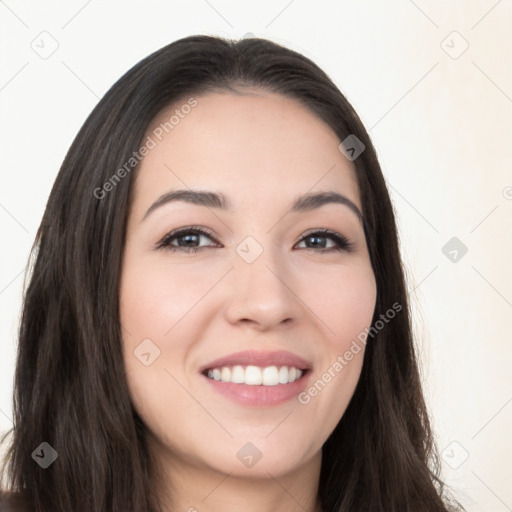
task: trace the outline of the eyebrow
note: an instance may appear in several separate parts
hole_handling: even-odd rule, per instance
[[[221,193],[198,190],[187,190],[183,189],[170,191],[160,196],[148,209],[144,215],[141,222],[145,220],[154,210],[168,203],[181,201],[201,206],[225,210],[233,210],[233,205],[229,199]],[[362,223],[363,219],[363,215],[355,203],[340,193],[332,191],[325,191],[316,193],[308,193],[300,196],[294,200],[290,209],[291,213],[302,212],[307,212],[321,207],[327,204],[341,204],[347,206],[358,218]]]

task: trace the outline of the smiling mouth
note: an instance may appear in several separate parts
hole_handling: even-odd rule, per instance
[[[234,365],[203,370],[202,374],[209,379],[224,383],[239,384],[250,386],[274,386],[290,384],[304,378],[305,374],[309,372],[309,369],[283,365],[273,365],[262,367],[251,365]]]

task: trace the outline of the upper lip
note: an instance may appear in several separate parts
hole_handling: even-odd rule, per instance
[[[202,366],[200,370],[201,373],[209,369],[239,365],[251,365],[264,367],[271,366],[291,366],[299,369],[308,370],[312,368],[311,363],[299,356],[288,351],[281,350],[277,351],[265,351],[247,350],[234,353],[217,359]]]

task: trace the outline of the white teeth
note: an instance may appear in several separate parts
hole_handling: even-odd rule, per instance
[[[278,380],[279,383],[284,384],[288,382],[289,372],[287,367],[281,367],[279,371]]]
[[[245,373],[245,384],[250,385],[261,385],[263,381],[261,369],[255,366],[247,366]]]
[[[278,376],[278,370],[276,366],[271,366],[263,369],[262,375],[263,377],[263,384],[267,386],[273,386],[278,384],[279,383]]]
[[[230,382],[237,383],[244,383],[245,375],[244,369],[240,366],[235,366],[234,368],[233,366]]]
[[[223,366],[221,373],[221,380],[225,382],[230,382],[231,376],[231,372],[230,368],[224,367]]]
[[[303,371],[294,367],[280,366],[282,367],[272,366],[262,368],[250,365],[246,367],[240,365],[236,365],[231,368],[227,367],[217,368],[208,370],[207,374],[209,378],[220,381],[250,385],[255,385],[274,386],[280,384],[285,384],[293,382],[299,379],[302,375]]]

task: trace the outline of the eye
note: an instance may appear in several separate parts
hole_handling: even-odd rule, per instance
[[[193,253],[206,248],[219,247],[218,243],[214,240],[212,232],[204,228],[196,226],[191,226],[178,229],[167,234],[155,247],[157,249],[165,249],[174,252],[178,251],[188,253]],[[306,243],[306,247],[300,248],[324,253],[335,251],[352,251],[354,244],[344,236],[337,232],[326,229],[316,229],[303,236],[299,243]],[[201,238],[206,238],[214,241],[216,245],[200,246]],[[325,241],[330,241],[334,244],[327,248]],[[313,242],[309,246],[308,242]]]
[[[173,251],[171,252],[180,251],[194,253],[205,247],[198,246],[202,238],[208,238],[213,241],[211,232],[203,228],[190,226],[190,227],[181,228],[169,233],[156,245],[156,249],[165,249]],[[175,241],[179,242],[176,244],[172,243]],[[214,247],[211,244],[209,247]]]
[[[354,250],[354,244],[341,234],[337,232],[326,229],[317,229],[317,230],[310,232],[301,239],[300,243],[311,241],[313,241],[313,247],[308,246],[303,248],[308,250],[323,249],[318,252],[346,251],[350,252]],[[329,247],[325,247],[324,240],[330,240],[334,242],[334,246]]]

